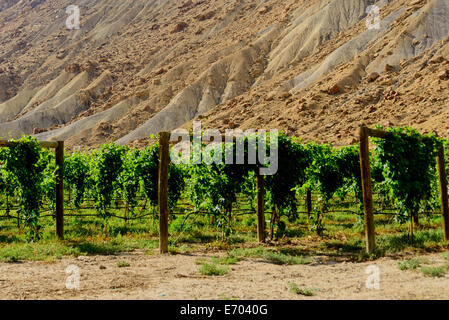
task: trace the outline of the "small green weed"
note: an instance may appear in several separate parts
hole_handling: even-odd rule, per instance
[[[314,293],[313,289],[307,288],[305,287],[301,288],[300,289],[296,283],[289,283],[290,291],[296,294],[300,295],[309,296],[313,296],[314,294]]]
[[[449,260],[449,252],[446,252],[442,253],[442,255],[443,259],[448,260]]]
[[[270,252],[265,252],[262,256],[262,258],[267,260],[276,264],[289,265],[298,265],[309,264],[313,261],[311,259],[303,256],[293,256],[280,253]]]
[[[121,268],[126,267],[130,267],[130,263],[126,261],[118,261],[116,265],[117,267]]]
[[[411,258],[413,259],[406,260],[402,262],[399,262],[398,265],[400,270],[415,270],[423,264],[426,263],[428,263],[429,262],[420,258]]]
[[[209,276],[217,276],[226,275],[229,271],[228,267],[226,266],[220,266],[213,263],[203,263],[200,268],[199,270],[201,274]]]
[[[443,277],[446,272],[448,268],[448,266],[425,266],[421,268],[421,271],[424,275],[432,277]]]

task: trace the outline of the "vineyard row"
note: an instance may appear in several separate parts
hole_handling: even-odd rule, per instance
[[[305,198],[305,207],[314,228],[319,235],[324,228],[323,217],[334,197],[345,199],[347,195],[355,195],[356,213],[365,219],[367,252],[375,250],[372,195],[373,191],[394,205],[396,219],[404,223],[416,220],[419,213],[441,211],[443,215],[443,230],[446,241],[449,234],[446,174],[448,163],[443,160],[448,140],[439,138],[432,134],[421,135],[411,128],[392,128],[385,131],[362,127],[360,131],[360,141],[358,145],[335,148],[328,144],[305,143],[281,133],[278,137],[278,169],[275,175],[261,176],[258,168],[271,164],[228,164],[224,161],[210,164],[176,164],[170,162],[170,145],[168,133],[160,133],[158,142],[142,150],[134,150],[111,143],[89,152],[79,151],[64,155],[63,142],[40,142],[26,135],[17,141],[0,141],[0,199],[14,199],[17,205],[15,209],[27,227],[29,239],[39,239],[40,233],[39,217],[44,203],[56,213],[57,235],[63,239],[64,197],[64,184],[70,196],[73,207],[78,210],[86,199],[91,199],[98,215],[106,220],[112,216],[110,208],[116,197],[123,199],[126,218],[136,215],[138,200],[143,197],[152,206],[157,207],[160,224],[160,251],[166,253],[168,249],[168,217],[177,205],[181,197],[187,198],[194,212],[206,212],[214,216],[225,236],[229,231],[227,221],[232,214],[233,206],[241,195],[248,199],[249,205],[256,210],[258,218],[258,241],[265,241],[265,210],[271,212],[270,226],[271,234],[282,224],[281,215],[293,223],[297,217],[298,197]],[[228,149],[236,156],[236,141],[220,144],[223,161]],[[245,137],[244,152],[248,155],[250,137]],[[368,144],[370,135],[375,148],[370,152]],[[272,145],[268,136],[264,149],[269,150]],[[311,193],[319,195],[312,205]],[[204,148],[213,154],[210,148]]]

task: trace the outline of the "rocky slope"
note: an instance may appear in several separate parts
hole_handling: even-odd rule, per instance
[[[66,26],[68,0],[0,0],[0,135],[4,138],[33,134],[43,140],[66,140],[68,146],[93,147],[105,142],[114,141],[123,144],[145,145],[150,134],[190,125],[191,119],[201,120],[204,127],[224,129],[231,128],[280,129],[309,141],[330,142],[340,145],[355,142],[357,128],[363,123],[369,125],[380,123],[386,126],[410,125],[424,132],[433,130],[442,135],[448,130],[449,76],[449,2],[445,0],[297,0],[232,0],[138,1],[100,0],[80,1],[81,29],[69,31]],[[379,8],[378,26],[367,12],[373,4]]]

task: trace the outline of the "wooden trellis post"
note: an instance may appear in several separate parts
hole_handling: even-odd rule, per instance
[[[438,174],[439,172],[440,198],[441,202],[442,214],[443,231],[444,241],[449,241],[449,213],[448,198],[447,175],[446,177],[445,163],[444,146],[441,146],[438,152],[437,158]]]
[[[41,148],[55,149],[55,161],[57,169],[56,186],[55,190],[56,194],[56,232],[57,236],[61,241],[64,237],[64,201],[63,176],[64,154],[64,142],[62,141],[55,142],[47,141],[38,141]],[[17,142],[12,142],[5,140],[0,140],[0,147],[8,147],[12,146],[17,145]]]
[[[56,223],[57,235],[60,240],[64,239],[64,185],[63,181],[64,159],[64,142],[58,140],[56,150],[56,166],[57,170],[56,187]]]
[[[258,240],[261,244],[265,242],[265,197],[264,180],[264,176],[260,175],[259,169],[257,169],[257,210],[258,226],[257,230],[258,236]]]
[[[306,191],[306,196],[305,200],[306,204],[305,203],[306,208],[307,216],[310,220],[310,217],[312,209],[312,197],[311,192],[308,188]]]
[[[161,254],[168,253],[168,169],[170,160],[169,157],[169,142],[170,134],[167,132],[161,132],[159,140],[159,153],[158,188],[158,199],[159,221],[159,236],[160,240],[159,247]]]
[[[362,187],[363,197],[364,211],[365,225],[366,247],[366,251],[370,253],[374,252],[375,248],[375,232],[373,212],[373,203],[371,183],[371,177],[369,155],[369,137],[368,128],[363,126],[359,129],[360,141],[360,163],[361,169]]]

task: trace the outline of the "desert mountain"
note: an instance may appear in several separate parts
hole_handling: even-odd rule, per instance
[[[90,147],[111,141],[125,144],[144,145],[150,134],[189,126],[192,119],[202,120],[204,127],[223,129],[229,128],[282,129],[307,141],[332,142],[339,145],[355,142],[357,129],[362,124],[382,124],[386,126],[410,125],[423,132],[432,130],[442,135],[449,129],[449,2],[445,0],[231,0],[189,0],[185,1],[165,0],[93,0],[77,1],[80,14],[80,29],[67,29],[66,21],[71,15],[65,10],[74,2],[67,0],[0,0],[0,137],[16,138],[23,134],[33,134],[43,140],[66,140],[69,147],[79,146]]]

